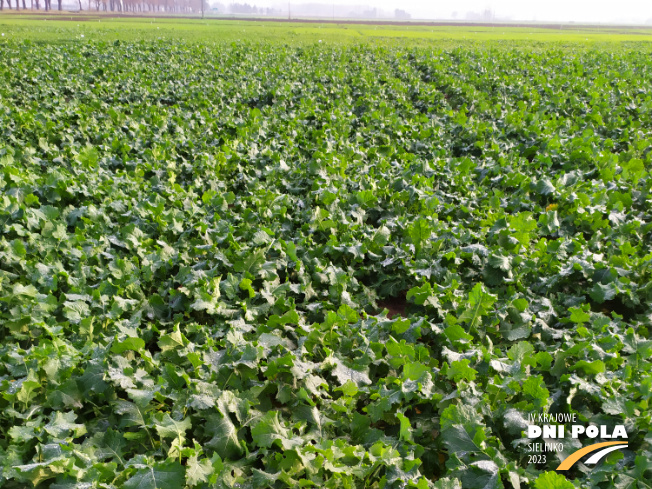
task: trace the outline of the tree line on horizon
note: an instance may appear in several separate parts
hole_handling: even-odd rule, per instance
[[[122,12],[158,12],[181,13],[197,12],[201,11],[201,4],[202,0],[87,0],[87,10]],[[0,11],[4,9],[4,3],[6,2],[8,8],[18,10],[41,10],[48,11],[53,10],[52,4],[52,0],[0,0]],[[57,0],[57,10],[63,10],[62,0]],[[79,10],[84,10],[81,0],[77,0],[79,6]],[[204,2],[204,8],[209,9],[207,2]]]
[[[199,13],[202,9],[201,1],[204,1],[204,10],[212,10],[207,0],[85,0],[82,5],[82,0],[77,0],[79,10],[141,13],[148,12],[177,13]],[[271,16],[283,14],[281,10],[274,8],[259,7],[254,4],[234,2],[227,7],[222,3],[215,4],[222,13],[230,12],[232,14],[255,14]],[[0,11],[4,9],[5,1],[9,10],[41,10],[48,11],[53,10],[52,0],[0,0]],[[412,16],[403,9],[396,9],[393,16],[398,19],[408,19]],[[376,18],[378,9],[373,9],[364,12],[363,17]],[[63,0],[56,0],[56,10],[63,11]],[[352,13],[354,17],[360,16]]]
[[[40,0],[30,0],[30,7],[27,6],[26,0],[22,0],[22,10],[32,9],[40,10]],[[52,9],[51,4],[51,0],[43,0],[44,8],[47,11]],[[17,11],[21,10],[20,1],[18,0],[14,0],[14,7]],[[0,11],[4,9],[4,4],[5,0],[0,0]],[[62,0],[58,0],[58,10],[62,10]],[[12,9],[11,0],[6,0],[7,5],[9,9]],[[81,0],[80,3],[80,9],[81,7]]]

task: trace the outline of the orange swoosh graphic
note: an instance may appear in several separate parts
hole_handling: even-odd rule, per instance
[[[616,445],[626,445],[628,442],[618,441],[613,442],[604,442],[591,445],[580,449],[573,453],[564,460],[555,470],[562,471],[567,470],[571,468],[577,461],[586,455],[590,453],[598,450],[605,447]]]

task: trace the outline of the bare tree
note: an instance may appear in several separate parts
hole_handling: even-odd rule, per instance
[[[211,7],[207,0],[96,0],[87,0],[86,10],[122,12],[155,12],[180,13],[198,13],[202,11],[202,5],[205,9]],[[45,11],[52,11],[52,0],[30,0],[32,9],[40,10],[42,4]],[[263,13],[264,10],[253,5],[244,3],[235,5],[248,10],[252,13]],[[57,0],[57,10],[63,10],[63,0]],[[80,11],[84,9],[83,0],[76,0]],[[0,10],[4,9],[5,5],[5,0],[0,0]],[[16,9],[20,11],[20,4],[21,0],[15,0],[16,4]],[[12,10],[11,0],[6,0],[6,6]],[[23,9],[27,9],[28,0],[22,0],[23,5]]]

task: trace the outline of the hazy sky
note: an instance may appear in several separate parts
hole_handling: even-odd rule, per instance
[[[386,0],[338,0],[334,2],[326,0],[294,0],[291,4],[312,3],[333,3],[337,6],[365,4],[389,11],[399,8],[406,10],[415,18],[451,18],[452,12],[457,12],[459,19],[464,19],[467,12],[472,11],[480,12],[490,8],[497,17],[510,17],[514,20],[607,22],[620,21],[643,23],[652,18],[652,0],[540,0],[536,2],[525,0],[460,0],[452,1]],[[288,1],[270,0],[232,0],[242,3],[246,2],[260,6],[273,6],[279,8],[283,5],[286,11]],[[231,4],[231,0],[225,1]]]

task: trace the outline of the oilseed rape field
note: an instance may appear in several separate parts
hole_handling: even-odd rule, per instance
[[[181,40],[172,23],[119,35],[119,28],[29,21],[1,19],[0,49],[0,486],[4,488],[333,488],[546,489],[651,487],[652,307],[652,47],[647,40],[575,40],[518,39],[518,29],[488,42],[442,30],[432,39],[424,35],[353,39],[316,31],[318,26],[258,27],[275,33],[265,40],[248,40],[232,32]],[[585,457],[566,470],[558,467],[584,445],[617,440],[626,445],[591,464]],[[532,425],[558,427],[540,436]]]

